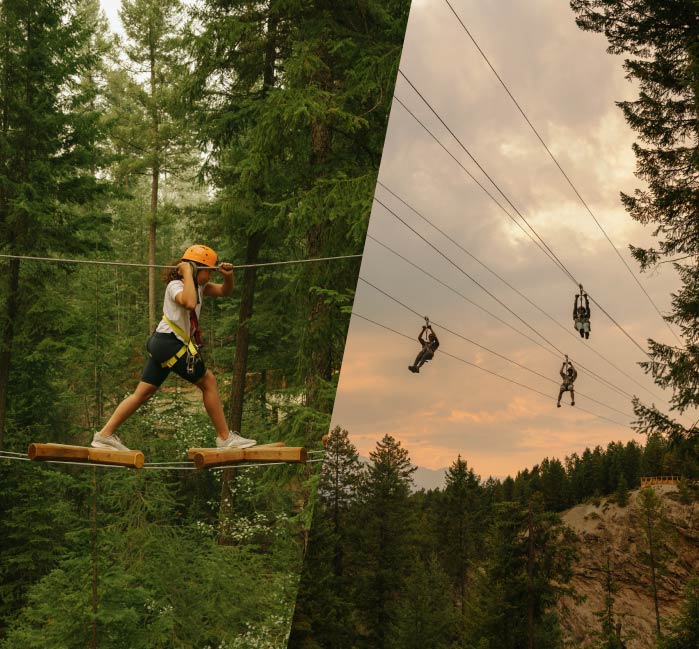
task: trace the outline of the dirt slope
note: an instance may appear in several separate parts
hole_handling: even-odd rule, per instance
[[[654,645],[655,629],[655,615],[650,583],[650,571],[641,556],[647,549],[645,538],[635,511],[639,491],[632,491],[627,507],[621,508],[608,498],[600,500],[598,505],[589,503],[577,506],[563,513],[562,520],[576,532],[579,557],[571,584],[578,595],[585,595],[585,600],[580,603],[567,596],[561,603],[561,616],[567,639],[571,647],[584,647],[593,640],[593,632],[600,629],[600,620],[593,614],[604,609],[607,556],[609,556],[613,579],[618,590],[615,595],[614,608],[617,620],[622,624],[622,638],[626,639],[627,649],[648,649]],[[662,499],[671,530],[664,536],[673,556],[668,560],[665,573],[659,577],[659,598],[661,618],[675,614],[678,609],[682,587],[690,573],[699,571],[699,502],[688,505],[678,503],[675,486],[658,485],[653,487]]]

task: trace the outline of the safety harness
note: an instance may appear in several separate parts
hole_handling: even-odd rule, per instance
[[[159,365],[164,368],[172,368],[185,353],[189,353],[192,358],[198,354],[198,349],[197,347],[190,337],[185,334],[182,329],[163,314],[163,320],[184,342],[183,346],[170,358]],[[190,372],[190,364],[188,363],[187,369],[188,373],[193,372],[193,363],[192,368]]]
[[[172,368],[182,356],[187,354],[186,370],[188,374],[192,374],[194,371],[195,356],[199,353],[199,348],[202,344],[201,335],[199,331],[196,311],[190,312],[190,330],[191,334],[187,335],[182,329],[163,314],[162,319],[175,333],[183,342],[183,346],[170,358],[159,365],[164,368]],[[197,305],[200,303],[200,294],[198,286],[196,289]]]

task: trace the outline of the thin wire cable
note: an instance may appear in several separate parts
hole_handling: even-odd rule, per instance
[[[0,254],[0,258],[38,261],[47,262],[72,263],[96,265],[119,266],[146,268],[171,269],[177,268],[177,266],[110,261],[59,258],[17,255]],[[348,255],[280,261],[274,262],[264,262],[252,264],[247,264],[233,265],[235,269],[253,268],[316,262],[355,258],[362,258],[361,254]]]
[[[457,241],[437,226],[432,220],[425,216],[392,190],[379,180],[378,184],[424,221],[454,244],[482,267],[488,271],[532,306],[539,311],[564,331],[568,336],[572,336],[579,343],[580,339],[561,323],[531,300],[527,296],[512,285]],[[588,346],[586,347],[608,364],[649,394],[663,402],[667,403],[666,399],[650,390],[625,371],[601,354],[594,347]],[[595,373],[591,373],[603,382],[610,383]]]
[[[536,393],[548,399],[556,401],[556,398],[529,386],[499,374],[481,366],[475,364],[467,360],[439,349],[438,352],[455,359],[470,366],[497,377],[508,382]],[[373,324],[388,330],[412,341],[414,338],[376,321],[361,314],[354,310],[352,315],[356,316]],[[598,418],[605,420],[625,428],[631,428],[627,424],[623,424],[605,416],[597,414],[578,406],[574,406],[579,410]]]
[[[681,345],[682,341],[671,327],[653,300],[623,257],[574,184],[546,143],[508,87],[498,73],[470,31],[449,1],[444,0],[480,54],[535,135],[565,179],[605,237],[616,254],[671,333]]]
[[[476,160],[455,134],[451,130],[429,103],[403,72],[399,68],[399,72],[414,89],[424,102],[445,126],[463,149],[481,170],[532,231],[543,244],[550,253],[546,256],[577,286],[581,285],[576,278],[558,258],[516,207]],[[653,361],[652,357],[588,292],[588,297],[622,332],[649,360]],[[433,138],[437,139],[422,122],[419,121],[411,111],[407,108],[403,102],[394,95],[394,97],[428,132]],[[514,220],[512,216],[505,210],[504,210],[507,215]],[[492,198],[492,196],[488,191],[486,193]],[[483,187],[479,182],[478,184],[482,189]],[[469,172],[469,177],[473,177]],[[497,203],[502,208],[501,204]]]
[[[528,227],[541,244],[556,261],[559,267],[576,285],[579,283],[576,279],[554,252],[551,247],[547,244],[512,201],[504,192],[453,131],[427,100],[424,96],[403,71],[399,69],[399,73],[413,89],[425,104],[449,132],[459,145],[478,168],[485,176],[509,205]]]
[[[387,250],[449,290],[488,315],[539,347],[545,352],[559,360],[560,356],[537,340],[517,328],[510,323],[489,311],[463,294],[396,251],[386,244],[380,241],[371,235],[367,235],[367,238],[382,246]],[[633,395],[623,390],[593,371],[587,368],[575,357],[569,355],[570,360],[572,361],[584,372],[595,378],[622,396],[632,399]]]
[[[560,349],[518,315],[484,286],[481,284],[438,248],[411,226],[396,213],[387,206],[378,198],[375,195],[373,200],[382,206],[407,228],[426,243],[458,270],[516,318],[543,340],[558,352],[562,356],[566,355]]]
[[[487,352],[555,385],[558,385],[558,382],[543,374],[526,366],[467,337],[452,330],[445,325],[436,321],[430,321],[434,324],[445,331]],[[417,316],[421,318],[422,314],[372,283],[360,276],[358,279],[369,285],[377,291]],[[578,394],[600,405],[616,412],[626,417],[633,418],[629,413],[622,411],[615,407],[580,392]]]
[[[83,467],[99,467],[119,469],[130,468],[122,465],[114,465],[95,462],[80,462],[57,460],[48,460],[32,461],[28,456],[21,457],[15,456],[0,456],[0,460],[23,461],[34,462],[34,464],[50,464],[73,465]]]
[[[36,464],[50,464],[73,465],[83,467],[99,467],[120,469],[131,468],[121,465],[113,465],[96,462],[77,462],[58,460],[42,460],[34,462]],[[189,466],[184,466],[178,462],[170,466],[152,466],[151,463],[144,465],[140,470],[198,470],[195,465]],[[228,468],[245,468],[280,465],[289,465],[298,463],[282,462],[269,462],[264,463],[237,465],[214,467],[208,470],[216,470]],[[14,453],[10,456],[4,457],[0,451],[0,460],[21,461],[33,462],[32,461],[29,457]],[[307,460],[304,464],[310,464],[324,461],[322,458]]]
[[[384,207],[388,211],[398,220],[415,234],[429,245],[463,274],[519,320],[540,337],[559,353],[559,356],[566,356],[566,354],[547,338],[523,319],[492,293],[470,275],[432,243],[430,242],[375,196],[374,200]]]
[[[510,218],[513,222],[554,264],[559,265],[533,236],[523,226],[496,198],[461,162],[437,137],[406,105],[398,96],[394,94],[393,100],[399,103],[403,108],[435,141],[461,168],[478,187],[497,205],[504,214]]]

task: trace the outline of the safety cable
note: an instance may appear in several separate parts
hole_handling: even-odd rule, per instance
[[[552,321],[568,335],[573,337],[579,343],[580,339],[561,323],[549,314],[530,299],[467,249],[447,233],[440,228],[430,219],[416,209],[382,182],[378,180],[378,184],[424,221],[450,241],[472,259],[489,272],[528,303]],[[587,346],[593,353],[649,394],[658,399],[666,403],[666,399],[650,390],[591,346]],[[595,376],[606,383],[610,383],[596,375]],[[625,396],[630,396],[627,392]]]
[[[524,320],[492,293],[438,248],[411,226],[396,213],[388,207],[378,198],[375,195],[373,200],[383,207],[407,228],[426,243],[458,270],[486,293],[493,299],[521,322],[528,328],[541,338],[558,352],[560,356],[564,356],[563,352]]]
[[[558,258],[548,246],[500,188],[485,171],[459,139],[447,125],[402,71],[398,71],[415,90],[424,102],[445,126],[463,149],[482,171],[499,192],[540,240],[549,252],[544,251],[546,255],[577,287],[580,283],[576,278]],[[652,363],[654,360],[650,355],[588,292],[588,297],[619,329]],[[436,136],[407,108],[403,102],[394,95],[395,99],[414,117],[433,138],[437,140]],[[500,203],[496,203],[510,218],[514,220],[512,216],[505,210]],[[493,194],[486,192],[491,199]],[[467,172],[472,179],[473,175]],[[450,152],[451,157],[456,159]],[[482,185],[478,183],[482,189]]]
[[[140,470],[198,470],[194,463],[190,462],[185,462],[175,461],[170,463],[165,462],[151,463],[144,463]],[[323,462],[323,458],[308,460],[304,463],[276,462],[271,462],[247,464],[240,464],[207,468],[206,470],[220,470],[234,468],[255,468],[267,466],[289,465],[296,464],[309,464]],[[130,468],[122,465],[117,465],[105,464],[97,462],[78,462],[58,460],[42,460],[33,462],[36,464],[49,464],[72,465],[83,467],[97,467],[121,469]],[[0,451],[0,460],[26,461],[31,462],[33,461],[25,454]]]
[[[429,321],[441,329],[491,354],[541,378],[558,386],[558,382],[543,374],[526,366],[467,337],[452,330],[445,325],[433,320]],[[364,278],[360,276],[358,279],[369,285],[377,291],[417,316],[421,318],[425,316],[414,309]],[[582,393],[578,391],[578,394],[594,402],[618,413],[626,417],[633,418],[633,415],[622,411],[617,408]]]
[[[454,8],[449,0],[444,0],[480,54],[537,138],[576,195],[599,228],[620,260],[653,307],[671,333],[679,343],[684,344],[669,324],[647,291],[621,254],[593,212],[542,137],[492,64],[472,34]]]
[[[393,100],[399,103],[404,109],[435,141],[461,168],[469,177],[500,209],[504,214],[510,218],[513,222],[555,265],[559,264],[523,226],[518,220],[513,217],[510,213],[497,199],[458,159],[406,105],[398,96],[394,94]],[[562,268],[560,269],[565,272]]]
[[[496,189],[498,192],[528,227],[556,262],[560,268],[576,285],[579,283],[563,263],[528,221],[507,195],[503,191],[500,187],[471,153],[454,132],[447,124],[403,71],[399,69],[398,72],[408,83],[431,111],[448,131],[468,156]]]
[[[561,356],[527,334],[472,300],[456,289],[447,284],[389,246],[371,235],[367,235],[367,238],[380,245],[390,252],[415,268],[477,308],[531,342],[539,347],[544,351],[559,360]],[[625,391],[580,363],[577,358],[569,355],[569,357],[583,372],[600,381],[619,394],[629,399],[633,398],[632,394]]]
[[[503,380],[536,393],[548,399],[556,401],[558,400],[549,394],[540,391],[527,385],[504,376],[473,363],[467,360],[439,349],[436,351],[454,359],[499,378]],[[355,316],[410,340],[414,342],[414,338],[376,321],[361,314],[354,310],[351,316]],[[623,424],[605,416],[594,413],[582,407],[574,406],[579,410],[593,416],[610,422],[625,428],[631,428],[627,424]]]
[[[398,220],[421,239],[448,261],[463,274],[519,320],[521,322],[558,352],[559,358],[566,355],[565,353],[517,314],[491,292],[476,280],[437,247],[424,237],[386,205],[379,199],[375,195],[374,200],[381,205]],[[647,387],[643,389],[648,391]]]
[[[0,258],[26,260],[48,262],[71,263],[96,265],[119,266],[145,268],[174,269],[178,266],[109,261],[77,259],[71,259],[48,257],[0,254]],[[280,261],[274,262],[264,262],[252,264],[247,264],[233,265],[233,269],[265,267],[294,264],[326,261],[356,258],[362,258],[361,254],[348,255]]]

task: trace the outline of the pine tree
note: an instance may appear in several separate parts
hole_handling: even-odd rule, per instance
[[[422,649],[426,647],[433,649],[448,649],[453,646],[452,639],[455,635],[456,621],[449,595],[449,579],[439,564],[438,558],[433,555],[426,564],[419,560],[411,575],[406,579],[398,607],[395,632],[386,645],[394,649]]]
[[[670,532],[665,515],[664,506],[661,499],[652,488],[644,488],[639,493],[635,512],[646,543],[646,550],[642,555],[644,563],[648,566],[650,573],[650,588],[654,603],[656,627],[656,632],[659,638],[661,634],[661,621],[659,601],[659,592],[662,586],[661,580],[668,558],[668,548],[665,536]]]
[[[684,599],[679,614],[668,621],[666,634],[659,643],[659,649],[699,649],[699,578],[695,573],[687,582],[683,590]]]
[[[628,503],[629,494],[628,485],[625,477],[622,473],[619,478],[615,495],[616,499],[616,503],[621,507],[625,507]]]
[[[609,556],[607,554],[605,569],[605,587],[604,608],[600,611],[595,612],[595,616],[600,620],[601,628],[597,634],[598,641],[595,647],[598,649],[624,649],[625,645],[621,637],[621,624],[617,622],[614,609],[615,595],[618,591],[618,587],[614,581],[612,567]]]
[[[465,611],[470,564],[476,557],[477,550],[482,542],[483,513],[479,501],[479,478],[460,455],[447,471],[443,498],[439,513],[439,536],[443,552],[445,568],[452,582],[452,586],[457,597],[457,603],[463,617]]]
[[[408,453],[394,437],[385,434],[370,454],[371,463],[367,469],[366,478],[360,488],[355,535],[352,540],[357,546],[356,565],[361,566],[354,573],[358,591],[357,607],[361,612],[366,628],[366,646],[385,649],[394,632],[396,621],[395,598],[403,587],[403,583],[411,561],[410,549],[413,542],[413,515],[410,508],[409,496],[415,467],[411,466]]]
[[[289,645],[290,649],[299,648],[332,646],[338,649],[351,647],[353,633],[352,574],[346,575],[345,556],[352,555],[354,548],[348,537],[352,523],[349,518],[356,498],[361,474],[361,467],[357,450],[349,440],[348,431],[337,426],[330,432],[326,445],[317,501],[315,507],[309,545],[296,604]]]
[[[43,2],[36,0],[5,0],[0,6],[0,246],[16,254],[39,254],[54,251],[79,251],[84,244],[84,231],[91,228],[89,221],[84,220],[79,208],[94,199],[99,185],[95,172],[95,142],[99,133],[98,123],[88,108],[92,97],[81,84],[96,64],[95,52],[88,46],[95,26],[87,22],[82,7],[66,0]],[[51,271],[34,274],[31,285],[21,282],[19,259],[12,259],[3,274],[3,306],[0,318],[0,449],[5,440],[10,369],[14,355],[19,353],[15,339],[31,302],[50,280]],[[44,317],[42,329],[49,339],[53,323]]]
[[[641,143],[633,146],[637,161],[637,176],[647,183],[647,189],[636,190],[633,195],[622,194],[622,202],[632,218],[643,224],[653,224],[658,246],[646,249],[630,247],[642,270],[651,269],[666,261],[672,261],[683,286],[672,296],[672,312],[664,318],[681,329],[684,346],[675,346],[649,340],[649,352],[652,360],[641,364],[659,386],[672,388],[671,407],[681,413],[690,408],[699,406],[699,387],[696,380],[699,363],[699,309],[697,299],[699,283],[699,222],[696,217],[699,193],[696,177],[699,166],[699,49],[696,44],[699,25],[696,3],[690,1],[660,2],[653,0],[571,0],[571,6],[577,14],[577,23],[583,29],[604,33],[608,40],[610,53],[626,55],[624,66],[630,79],[638,83],[639,95],[635,101],[618,102],[629,125],[638,133]],[[697,428],[687,429],[657,409],[634,400],[638,431],[661,433],[677,444],[691,442],[696,452]]]
[[[150,194],[148,214],[148,264],[156,264],[156,242],[161,176],[181,172],[185,160],[192,167],[192,159],[186,157],[188,142],[187,122],[178,115],[179,91],[177,82],[184,70],[180,40],[181,24],[184,17],[181,0],[124,0],[119,13],[127,39],[123,49],[130,74],[125,78],[121,75],[113,75],[113,82],[122,80],[123,86],[114,90],[114,95],[120,95],[118,109],[114,111],[117,123],[113,135],[128,152],[127,164],[129,173],[140,173],[148,168],[150,174]],[[155,327],[156,301],[156,268],[149,268],[149,331]]]
[[[511,649],[526,647],[552,648],[561,646],[561,632],[555,606],[558,597],[567,590],[565,585],[572,577],[573,545],[570,531],[562,525],[557,515],[543,510],[540,495],[535,495],[524,507],[514,503],[503,503],[495,507],[495,519],[489,531],[483,570],[478,572],[473,595],[469,603],[472,613],[466,621],[466,636],[471,645],[481,647]]]

